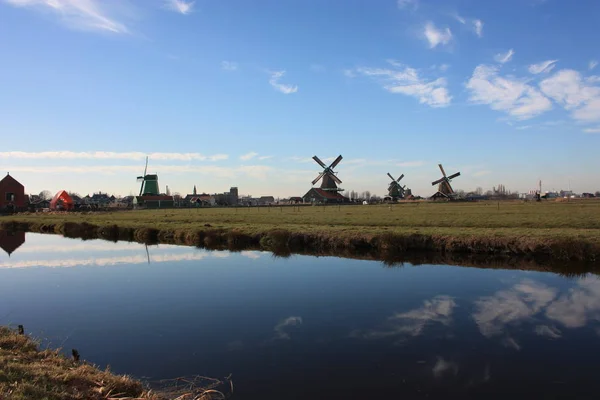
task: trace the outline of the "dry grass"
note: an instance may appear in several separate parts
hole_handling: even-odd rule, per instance
[[[181,378],[161,382],[162,390],[155,392],[144,390],[142,383],[128,376],[116,375],[107,370],[103,371],[85,362],[76,362],[61,355],[58,350],[50,350],[40,351],[36,342],[27,336],[19,334],[9,328],[0,326],[0,400],[177,400],[209,400],[226,399],[233,390],[233,385],[230,380],[223,381],[205,377]]]
[[[32,399],[41,400],[92,400],[124,398],[158,400],[158,397],[144,391],[141,383],[129,377],[115,375],[107,371],[102,371],[88,364],[75,362],[64,357],[57,351],[39,351],[36,343],[28,337],[17,333],[5,327],[0,327],[0,399],[28,400]]]
[[[600,202],[592,199],[563,202],[529,202],[513,201],[499,202],[455,203],[410,202],[394,205],[364,206],[360,205],[328,206],[176,209],[88,213],[30,214],[14,215],[3,220],[16,222],[27,230],[62,233],[79,237],[94,236],[116,240],[121,239],[153,243],[158,241],[205,246],[211,248],[227,247],[237,249],[253,245],[284,253],[287,247],[294,251],[332,249],[345,250],[376,249],[387,254],[417,250],[474,253],[544,254],[559,259],[597,260],[600,255]]]

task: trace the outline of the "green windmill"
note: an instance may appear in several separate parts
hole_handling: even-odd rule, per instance
[[[146,163],[143,176],[138,176],[136,181],[141,181],[141,184],[139,196],[155,196],[160,195],[159,187],[158,182],[158,175],[154,174],[147,174],[148,158],[146,156]]]

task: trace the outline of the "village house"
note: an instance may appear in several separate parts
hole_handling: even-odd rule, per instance
[[[7,173],[7,174],[0,182],[0,211],[7,211],[11,212],[15,211],[24,210],[28,204],[28,199],[25,194],[25,190],[23,185]]]

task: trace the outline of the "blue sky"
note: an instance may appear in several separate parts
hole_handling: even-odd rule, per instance
[[[542,179],[545,189],[600,190],[600,92],[599,1],[590,0],[507,0],[501,1],[447,0],[197,0],[193,2],[178,0],[0,0],[0,130],[3,140],[0,149],[0,171],[9,171],[32,193],[65,188],[85,194],[100,190],[122,195],[138,192],[135,177],[143,172],[145,155],[150,154],[149,171],[158,173],[161,186],[168,185],[173,192],[188,193],[195,184],[200,191],[221,192],[237,185],[243,194],[286,196],[304,194],[320,171],[310,156],[333,160],[339,153],[345,157],[337,168],[342,188],[384,195],[388,183],[387,172],[395,176],[405,173],[404,182],[418,195],[430,195],[435,191],[430,182],[439,178],[438,161],[449,173],[462,172],[454,182],[455,190],[489,189],[501,183],[511,190],[529,191]]]

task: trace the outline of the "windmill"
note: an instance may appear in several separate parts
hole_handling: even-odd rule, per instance
[[[438,164],[443,176],[439,179],[433,182],[432,181],[432,186],[439,184],[438,188],[438,192],[448,197],[454,195],[454,191],[450,184],[451,180],[459,176],[460,176],[460,172],[447,176],[442,166],[442,164]]]
[[[320,188],[325,191],[338,192],[343,191],[343,189],[337,187],[337,184],[341,184],[343,182],[335,175],[337,174],[333,170],[339,163],[343,159],[342,155],[340,155],[328,166],[320,160],[317,156],[313,156],[313,158],[324,170],[311,182],[314,186],[318,181],[322,179],[322,182]]]
[[[406,189],[406,186],[402,186],[399,182],[404,177],[403,173],[398,179],[394,179],[392,175],[388,172],[386,176],[390,176],[391,182],[388,187],[388,191],[389,197],[391,197],[394,201],[400,198],[404,198]]]
[[[138,176],[136,181],[141,181],[140,191],[139,196],[147,195],[154,196],[160,195],[158,181],[158,177],[156,174],[152,174],[148,175],[147,172],[148,161],[148,157],[146,157],[146,162],[143,176]]]

